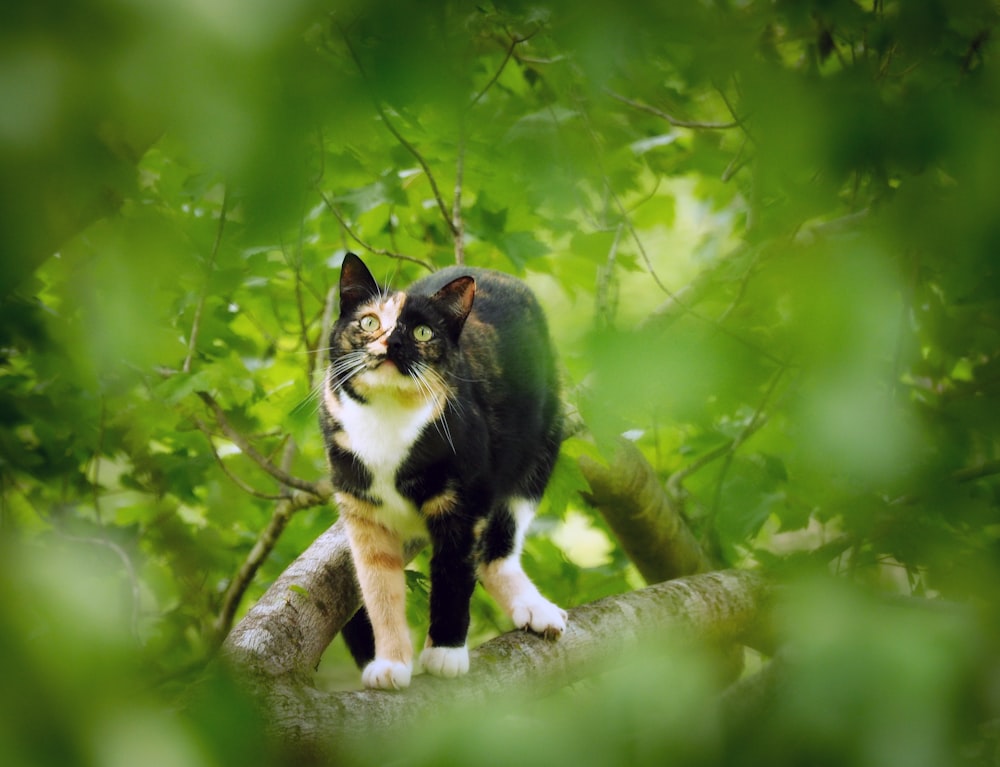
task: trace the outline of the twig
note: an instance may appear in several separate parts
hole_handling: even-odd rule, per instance
[[[725,183],[729,182],[742,168],[746,166],[746,161],[743,160],[743,155],[749,138],[745,135],[739,148],[721,175],[721,180]]]
[[[505,55],[500,65],[489,81],[476,95],[469,104],[469,108],[473,107],[479,102],[498,80],[513,55],[516,46],[530,38],[520,38],[511,36]]]
[[[744,428],[731,443],[724,452],[725,459],[718,478],[712,506],[708,521],[707,529],[713,530],[721,503],[722,489],[728,472],[736,453],[743,444],[766,423],[767,418],[763,412],[787,369],[786,367],[780,367],[774,375],[748,424]]]
[[[415,158],[427,177],[439,210],[453,236],[457,235],[455,224],[450,215],[430,167],[420,152],[398,130],[389,118],[385,110],[373,95],[373,105],[386,127],[401,145]],[[362,77],[367,78],[365,69],[345,29],[338,26],[345,44]]]
[[[680,499],[682,492],[682,483],[686,479],[720,458],[732,453],[750,437],[767,423],[767,417],[762,415],[758,417],[756,413],[754,417],[737,438],[729,440],[697,458],[690,463],[674,472],[667,481],[667,491],[675,500]]]
[[[208,392],[198,391],[197,395],[212,411],[218,425],[230,440],[240,448],[243,453],[279,482],[289,487],[295,488],[311,494],[318,494],[318,485],[296,477],[274,465],[271,461],[256,450],[245,437],[232,427],[220,405]]]
[[[241,600],[256,573],[274,547],[284,529],[295,512],[327,503],[332,495],[332,486],[326,482],[316,484],[314,491],[293,493],[281,499],[276,506],[273,514],[266,527],[262,530],[246,558],[229,584],[223,597],[222,606],[213,626],[213,648],[220,646],[231,629],[235,615]]]
[[[206,269],[206,284],[196,305],[188,346],[188,350],[182,368],[182,372],[190,373],[193,359],[196,348],[204,306],[208,292],[208,280],[213,270],[221,242],[226,221],[229,198],[229,187],[224,187],[223,196],[215,238]]]
[[[326,193],[320,191],[319,193],[324,203],[340,224],[347,235],[365,250],[374,254],[416,264],[431,272],[435,271],[434,266],[429,262],[413,257],[374,247],[362,239],[354,231]]]
[[[636,109],[653,115],[665,120],[672,126],[700,130],[726,130],[741,127],[743,122],[736,120],[729,122],[708,122],[685,120],[675,117],[657,108],[629,98],[605,88],[605,93],[612,98]]]
[[[375,108],[387,128],[402,146],[415,158],[427,177],[436,203],[452,236],[457,237],[459,233],[444,201],[431,168],[417,148],[402,135],[389,118],[382,106],[376,102]]]
[[[753,256],[749,265],[740,281],[738,291],[736,296],[730,304],[719,316],[716,321],[721,325],[724,324],[733,311],[739,306],[745,296],[749,286],[750,278],[753,276],[754,270],[760,258],[760,251],[758,250]]]
[[[232,472],[222,459],[217,450],[212,439],[211,431],[207,424],[197,417],[193,417],[193,421],[195,425],[205,436],[208,442],[213,456],[216,462],[225,475],[242,491],[254,497],[264,500],[275,501],[280,500],[285,496],[273,494],[268,494],[255,489],[239,477]]]
[[[597,287],[595,299],[595,310],[598,318],[603,318],[604,326],[609,328],[613,326],[617,307],[617,295],[612,296],[612,281],[623,224],[619,224],[615,230],[615,235],[605,263],[598,271],[597,280]]]
[[[53,529],[60,538],[71,542],[104,547],[111,550],[121,561],[131,586],[130,630],[134,640],[139,643],[140,639],[138,623],[141,600],[140,580],[133,563],[124,548],[106,536],[103,526],[100,528],[103,535],[94,537],[71,535],[60,529],[59,525],[53,524]]]
[[[464,115],[461,119],[461,134],[458,148],[456,166],[456,177],[453,201],[452,217],[454,236],[455,259],[457,265],[463,265],[465,261],[464,238],[465,240],[464,219],[461,211],[466,141]]]
[[[334,307],[338,299],[338,287],[335,283],[328,289],[322,315],[321,324],[320,339],[314,351],[315,356],[313,373],[309,381],[316,386],[325,372],[327,360],[323,353],[330,349],[327,345],[333,324],[333,317]]]
[[[991,460],[975,466],[964,468],[954,472],[951,476],[953,480],[961,483],[968,482],[1000,474],[1000,460]]]

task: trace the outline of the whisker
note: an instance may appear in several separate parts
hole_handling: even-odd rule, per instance
[[[413,370],[415,380],[429,404],[440,395],[436,389],[442,389],[447,393],[447,388],[444,384],[443,380],[436,370],[423,363],[417,363]],[[441,416],[434,421],[434,425],[439,434],[447,441],[453,452],[457,455],[457,452],[444,411]],[[445,393],[445,399],[449,399]],[[437,383],[437,388],[433,385]]]
[[[335,387],[339,388],[352,378],[368,369],[369,354],[363,350],[354,350],[344,354],[333,362],[330,366],[330,377]]]
[[[314,412],[318,412],[322,392],[328,379],[325,376],[310,387],[310,392],[291,409],[290,414],[295,415],[302,411],[311,402],[314,406]]]

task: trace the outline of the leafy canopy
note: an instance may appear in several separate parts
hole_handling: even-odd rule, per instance
[[[232,620],[335,516],[320,493],[290,518],[274,521],[289,475],[314,492],[325,471],[314,405],[341,258],[348,249],[362,254],[380,278],[400,285],[455,260],[523,275],[544,299],[565,370],[566,398],[581,427],[566,443],[527,559],[543,591],[567,606],[633,587],[641,581],[598,514],[580,500],[579,455],[610,455],[622,433],[637,441],[720,564],[827,567],[879,590],[970,601],[993,610],[997,555],[1000,346],[998,76],[993,45],[998,9],[989,0],[569,3],[177,2],[94,0],[12,6],[0,12],[0,191],[0,464],[4,659],[18,674],[1,695],[13,722],[0,738],[4,763],[123,760],[145,726],[175,757],[211,763],[235,747],[218,734],[205,751],[149,711],[114,708],[127,683],[99,687],[108,704],[78,718],[98,679],[117,679],[130,663],[172,678],[204,658]],[[817,704],[833,689],[867,691],[874,663],[884,697],[836,721],[845,760],[872,763],[894,723],[881,715],[907,700],[914,721],[946,722],[916,751],[934,764],[954,733],[954,701],[963,670],[901,623],[891,630],[910,655],[859,640],[881,616],[870,605],[828,595],[847,654],[810,636],[798,637],[816,652],[774,732],[796,727],[823,742]],[[475,640],[507,628],[485,599],[476,605]],[[420,564],[411,579],[413,623],[426,619]],[[327,673],[353,677],[339,648],[333,648]],[[640,759],[687,741],[683,727]],[[844,687],[821,673],[828,659],[844,672]],[[266,558],[252,559],[261,532],[272,532]],[[43,691],[46,703],[20,705],[28,689]],[[39,726],[59,737],[32,740]]]

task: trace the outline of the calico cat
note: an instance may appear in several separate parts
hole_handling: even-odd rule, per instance
[[[431,541],[429,633],[420,660],[425,671],[440,676],[457,676],[468,671],[469,604],[477,578],[517,625],[554,639],[565,630],[566,612],[542,597],[520,566],[523,538],[553,469],[562,436],[557,373],[544,315],[530,290],[521,281],[500,272],[453,266],[417,281],[404,292],[383,292],[358,256],[346,254],[340,276],[340,314],[330,336],[330,363],[322,392],[321,421],[338,507],[346,525],[364,606],[342,632],[369,688],[403,688],[410,684],[413,651],[405,614],[404,543],[417,538]]]

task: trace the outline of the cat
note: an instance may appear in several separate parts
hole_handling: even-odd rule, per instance
[[[430,540],[430,629],[419,661],[426,672],[452,678],[468,672],[469,605],[477,578],[516,625],[554,639],[565,631],[567,613],[543,597],[519,564],[524,536],[552,472],[561,442],[562,422],[556,364],[544,314],[530,289],[516,278],[490,270],[452,266],[420,279],[403,292],[382,291],[361,258],[348,252],[340,272],[340,314],[330,334],[330,361],[321,396],[320,419],[338,508],[345,524],[364,605],[344,629],[343,636],[369,688],[400,689],[409,686],[413,669],[413,651],[405,613],[404,545],[415,539]]]

